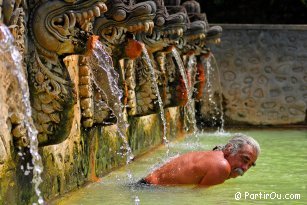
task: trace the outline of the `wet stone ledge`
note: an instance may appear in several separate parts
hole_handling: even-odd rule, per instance
[[[125,165],[126,161],[126,156],[122,156],[125,152],[125,144],[122,139],[118,136],[116,125],[102,126],[96,126],[86,129],[82,128],[79,135],[72,136],[67,140],[60,144],[51,146],[44,148],[43,154],[44,168],[42,191],[45,199],[51,199],[61,194],[65,193],[83,185],[88,182],[94,182],[108,173],[115,169]],[[127,134],[128,140],[134,156],[136,157],[161,144],[163,129],[159,113],[140,117],[132,117],[128,118],[129,126]],[[181,113],[178,107],[165,109],[167,125],[167,139],[173,139],[182,135],[182,126]]]

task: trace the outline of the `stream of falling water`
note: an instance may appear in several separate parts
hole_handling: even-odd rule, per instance
[[[39,186],[42,182],[41,174],[43,171],[43,166],[42,162],[41,157],[38,151],[38,143],[37,136],[38,132],[35,127],[33,122],[32,115],[32,110],[30,102],[30,96],[29,91],[28,82],[25,76],[22,63],[23,61],[22,57],[20,53],[14,44],[14,39],[8,28],[5,26],[0,24],[0,55],[9,56],[13,60],[14,66],[9,67],[14,69],[10,71],[17,77],[17,78],[22,94],[22,100],[24,108],[24,120],[25,126],[27,130],[27,134],[29,138],[29,143],[30,141],[29,147],[32,158],[33,167],[27,168],[33,170],[33,177],[32,182],[34,185],[35,192],[38,198],[38,204],[42,204],[44,203]]]
[[[93,54],[90,58],[90,67],[93,73],[92,77],[95,84],[105,96],[107,106],[111,109],[117,120],[117,131],[124,143],[127,157],[126,164],[129,164],[134,157],[131,149],[127,140],[126,132],[128,125],[124,117],[123,111],[124,107],[121,101],[123,94],[122,90],[119,88],[118,83],[119,75],[114,69],[112,60],[108,53],[105,50],[101,42],[96,40],[95,45],[93,50]]]
[[[187,118],[190,124],[192,124],[193,128],[193,136],[197,136],[197,130],[198,132],[197,125],[195,114],[196,112],[195,113],[194,103],[192,101],[185,106],[187,107],[185,107],[188,113]],[[196,59],[191,56],[190,55],[187,65],[187,69],[189,73],[190,71],[190,76],[193,77],[193,71],[197,63],[196,64]],[[191,90],[189,94],[189,99],[193,99],[192,98],[194,90],[194,86],[190,88],[192,89]],[[191,80],[192,82],[192,79]],[[198,141],[198,138],[197,139]]]
[[[193,130],[194,134],[196,134],[197,128],[196,129],[195,113],[193,107],[193,103],[192,99],[193,91],[189,85],[189,83],[185,69],[181,58],[176,48],[172,48],[172,53],[175,59],[178,66],[179,70],[184,82],[187,92],[188,101],[186,105],[185,104],[185,109],[186,109],[188,113],[187,118],[188,122],[193,125]],[[191,64],[190,60],[188,64]],[[190,119],[191,118],[193,119]]]
[[[223,100],[222,96],[222,92],[220,79],[220,75],[218,67],[215,59],[212,53],[211,53],[208,59],[205,60],[206,65],[207,77],[207,81],[206,86],[208,94],[208,97],[209,103],[213,105],[217,113],[217,115],[220,115],[220,120],[221,124],[218,128],[217,132],[224,133],[224,115],[222,101]],[[214,101],[214,93],[213,84],[212,86],[214,68],[212,65],[211,61],[213,58],[215,69],[215,70],[217,73],[216,79],[217,78],[218,89],[219,105]],[[217,121],[217,117],[215,116],[213,116],[213,120],[216,122]]]
[[[130,146],[129,145],[126,134],[126,131],[129,125],[124,118],[123,111],[124,107],[121,101],[123,94],[122,90],[118,87],[119,74],[115,71],[112,60],[108,53],[105,50],[103,45],[100,41],[96,41],[95,46],[93,50],[93,54],[90,58],[90,67],[93,73],[93,80],[95,84],[105,96],[107,106],[111,109],[117,120],[117,131],[124,143],[126,151],[126,153],[122,153],[122,155],[126,155],[126,163],[127,165],[132,161],[134,157]],[[131,172],[129,168],[127,170],[127,177],[131,185],[133,182],[133,177]],[[139,205],[140,201],[137,195],[134,197],[135,205]]]
[[[144,56],[143,58],[149,69],[151,77],[152,84],[155,90],[158,101],[159,108],[160,110],[160,114],[163,125],[163,141],[167,148],[167,152],[166,153],[168,157],[169,155],[169,142],[166,136],[167,128],[165,116],[162,99],[160,95],[159,89],[158,86],[154,69],[149,56],[146,48],[144,44],[142,44],[142,47]]]
[[[190,94],[191,92],[190,88],[189,83],[186,72],[185,71],[184,65],[180,56],[177,50],[175,49],[177,48],[173,48],[172,51],[172,53],[174,57],[179,68],[180,73],[183,79],[185,86],[187,90],[188,96],[188,103],[191,103],[192,99],[191,98],[191,94]]]

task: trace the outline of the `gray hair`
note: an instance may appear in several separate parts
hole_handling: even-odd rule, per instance
[[[256,140],[251,137],[248,136],[243,134],[235,134],[228,142],[226,145],[222,146],[220,145],[216,146],[213,150],[224,150],[227,145],[230,144],[233,146],[232,153],[233,154],[234,154],[239,150],[245,145],[247,144],[253,147],[253,148],[256,152],[256,153],[258,157],[261,151],[260,146]]]

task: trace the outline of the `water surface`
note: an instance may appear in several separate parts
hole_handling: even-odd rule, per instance
[[[259,143],[261,147],[261,154],[256,163],[256,166],[251,168],[243,177],[228,180],[223,184],[206,189],[193,186],[163,187],[141,187],[129,186],[129,178],[126,171],[130,169],[134,182],[146,175],[161,164],[168,160],[166,156],[166,150],[162,147],[138,159],[127,167],[124,167],[111,173],[103,178],[101,182],[91,184],[56,201],[52,204],[71,205],[115,205],[113,204],[128,205],[135,204],[136,195],[140,200],[139,204],[146,205],[173,205],[226,204],[306,204],[307,200],[307,154],[306,150],[307,146],[307,130],[275,130],[250,130],[232,131],[228,134],[222,135],[203,133],[198,136],[192,136],[170,143],[170,156],[175,156],[189,151],[204,150],[209,150],[218,144],[224,144],[230,138],[232,133],[243,133],[254,137]],[[288,194],[299,194],[301,199],[284,199],[296,196]],[[234,199],[237,192],[237,196],[241,196],[240,200]]]

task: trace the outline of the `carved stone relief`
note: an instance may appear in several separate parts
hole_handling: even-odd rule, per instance
[[[33,107],[33,117],[35,125],[39,132],[38,137],[40,145],[47,145],[62,142],[68,135],[72,124],[73,110],[73,106],[76,101],[71,79],[68,72],[63,62],[62,57],[69,54],[79,54],[85,52],[86,48],[86,43],[90,35],[93,20],[98,17],[107,10],[106,5],[102,2],[95,0],[88,1],[68,2],[58,0],[56,1],[49,1],[38,4],[31,13],[30,20],[30,32],[33,42],[33,46],[31,50],[32,58],[28,68],[31,90],[31,99]]]
[[[112,56],[115,70],[120,74],[120,78],[119,83],[124,91],[124,98],[123,103],[128,105],[129,114],[135,113],[135,90],[132,88],[135,88],[135,72],[133,66],[135,63],[132,61],[139,56],[141,52],[141,45],[133,39],[133,36],[139,33],[143,32],[144,34],[148,33],[152,33],[154,25],[153,21],[156,11],[156,7],[155,3],[151,1],[137,2],[133,3],[129,1],[109,1],[106,5],[112,5],[111,9],[107,12],[105,16],[97,19],[94,26],[94,32],[100,36],[100,40],[104,43],[109,54]],[[103,108],[103,105],[99,105],[95,109],[94,116],[101,118],[99,122],[103,122],[103,119],[97,115],[101,113],[95,111],[99,108],[105,113],[107,112],[108,108]],[[98,90],[93,92],[96,97],[93,104],[97,105],[103,103],[103,98],[99,98]],[[121,59],[126,63],[123,64],[118,63]],[[108,121],[109,115],[106,115],[104,120]]]

